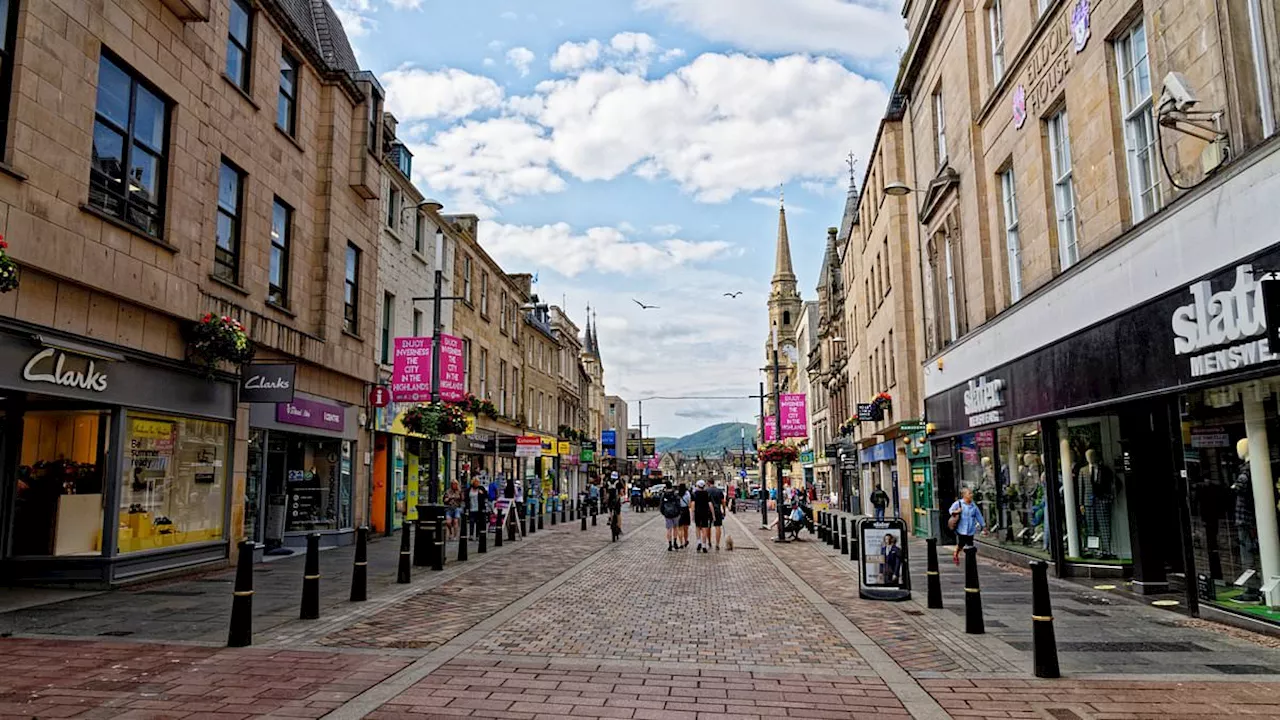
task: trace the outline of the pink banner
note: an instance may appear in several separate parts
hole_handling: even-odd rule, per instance
[[[649,470],[656,470],[660,468],[660,457],[654,457],[647,460]]]
[[[767,443],[777,441],[777,429],[775,416],[766,416],[764,423],[764,441]]]
[[[806,395],[802,393],[792,393],[788,394],[781,394],[780,399],[781,422],[782,438],[802,438],[808,436],[807,421],[807,408]]]
[[[403,337],[394,339],[393,375],[391,385],[392,399],[397,402],[428,402],[431,398],[431,386],[432,340],[428,337]],[[465,397],[465,362],[463,344],[460,338],[441,334],[440,394],[443,401],[459,401]]]

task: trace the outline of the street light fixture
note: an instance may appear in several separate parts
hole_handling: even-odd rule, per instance
[[[905,196],[915,191],[912,187],[900,181],[895,181],[887,184],[883,187],[883,192],[887,195],[898,197]]]

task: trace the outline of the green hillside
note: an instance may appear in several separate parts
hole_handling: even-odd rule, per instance
[[[741,431],[745,429],[747,447],[749,451],[755,434],[755,425],[746,423],[722,423],[707,427],[680,438],[656,438],[656,448],[659,453],[677,451],[687,454],[702,454],[706,456],[719,456],[725,447],[735,451],[741,447]]]

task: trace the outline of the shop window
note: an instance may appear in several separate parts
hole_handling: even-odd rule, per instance
[[[1119,424],[1116,416],[1063,419],[1057,423],[1057,436],[1065,526],[1064,556],[1070,561],[1112,564],[1128,564],[1132,557],[1130,540],[1127,484],[1121,458]]]
[[[990,457],[995,466],[994,487],[984,488],[994,494],[994,498],[984,498],[991,513],[986,515],[990,533],[983,540],[1048,560],[1052,558],[1048,520],[1049,508],[1047,502],[1046,481],[1040,424],[1030,423],[996,430],[996,452]]]
[[[118,549],[123,553],[220,540],[223,536],[224,508],[229,449],[229,427],[226,423],[156,415],[129,414],[125,429],[124,470],[119,506]]]
[[[250,72],[252,64],[252,9],[247,0],[231,0],[229,7],[229,23],[227,40],[225,74],[235,85],[246,92],[250,90]]]
[[[297,94],[299,75],[299,63],[289,52],[285,51],[281,53],[280,64],[280,80],[279,84],[276,123],[279,128],[291,137],[296,136],[297,106]]]
[[[1153,214],[1160,209],[1162,202],[1156,143],[1157,139],[1153,109],[1150,70],[1144,24],[1140,21],[1115,42],[1117,68],[1119,75],[1121,109],[1124,119],[1124,133],[1133,219],[1135,223]]]
[[[101,554],[104,507],[104,476],[102,459],[108,455],[110,417],[106,412],[27,412],[22,417],[22,444],[14,502],[13,555],[64,556]]]
[[[163,234],[163,195],[166,177],[169,116],[168,102],[111,55],[103,51],[99,61],[88,205],[96,210],[119,220],[147,235],[158,238]]]

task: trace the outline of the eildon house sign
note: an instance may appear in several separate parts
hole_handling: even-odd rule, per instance
[[[47,348],[36,353],[25,364],[22,375],[25,380],[32,382],[39,382],[97,392],[105,392],[108,387],[108,374],[96,368],[94,360],[88,359],[84,370],[70,370],[66,368],[67,353],[51,348]]]
[[[1005,405],[1003,393],[1005,382],[1001,379],[988,379],[984,376],[969,381],[963,397],[965,414],[968,418],[969,426],[974,427],[1000,422],[1004,418],[1001,409]]]
[[[1265,337],[1267,324],[1261,284],[1255,279],[1252,264],[1237,265],[1233,287],[1214,292],[1210,280],[1202,280],[1190,286],[1191,303],[1178,307],[1172,315],[1171,322],[1175,355],[1190,355],[1191,377],[1199,377],[1237,369],[1278,359]]]

